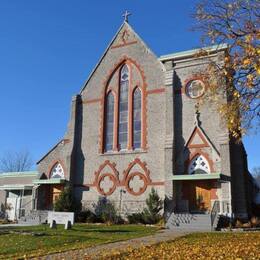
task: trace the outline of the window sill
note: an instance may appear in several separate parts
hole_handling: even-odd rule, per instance
[[[132,154],[136,154],[147,153],[147,151],[142,149],[137,149],[135,150],[127,150],[115,151],[107,152],[99,154],[101,156],[110,156],[119,155]]]

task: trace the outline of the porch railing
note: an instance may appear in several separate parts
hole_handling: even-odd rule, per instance
[[[218,216],[218,215],[220,211],[220,201],[216,200],[215,199],[211,212],[211,224],[212,230],[216,224],[216,223]]]

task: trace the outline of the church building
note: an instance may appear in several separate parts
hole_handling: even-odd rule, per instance
[[[247,156],[242,144],[236,144],[231,140],[227,127],[223,123],[217,110],[212,103],[205,101],[201,105],[199,101],[204,98],[207,86],[199,75],[206,69],[209,60],[220,62],[224,59],[227,47],[226,45],[208,47],[203,50],[207,53],[203,56],[196,55],[198,50],[180,52],[157,57],[133,29],[126,19],[123,23],[77,95],[72,97],[70,118],[67,130],[63,138],[38,161],[38,171],[40,178],[33,181],[37,188],[37,209],[51,209],[67,182],[72,183],[75,196],[84,209],[92,209],[100,197],[105,196],[116,205],[121,214],[140,212],[145,206],[145,201],[153,187],[165,202],[163,212],[169,227],[174,221],[174,216],[181,214],[202,214],[209,215],[215,211],[221,215],[246,218],[250,214],[249,175],[247,168]]]

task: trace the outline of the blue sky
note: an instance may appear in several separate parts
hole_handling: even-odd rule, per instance
[[[1,120],[0,135],[0,155],[6,151],[28,150],[36,161],[64,136],[69,118],[71,97],[78,92],[122,22],[122,14],[126,9],[131,12],[130,23],[137,32],[157,55],[161,55],[194,48],[200,46],[199,34],[190,30],[194,22],[191,17],[191,13],[195,10],[195,1],[187,0],[176,1],[168,0],[154,1],[142,0],[97,0],[93,1],[79,0],[72,1],[64,0],[28,0],[24,1],[16,0],[0,0],[0,7],[0,116]],[[259,154],[260,146],[260,134],[244,138],[244,142],[248,153],[249,167],[260,166]]]

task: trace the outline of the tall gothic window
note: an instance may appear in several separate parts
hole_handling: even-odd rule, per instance
[[[141,146],[141,92],[139,88],[136,88],[133,94],[133,147],[134,149],[142,147]]]
[[[129,79],[129,70],[127,65],[126,64],[121,68],[120,75],[119,98],[119,127],[118,138],[119,150],[128,148],[127,147],[128,135],[128,99]]]
[[[210,172],[210,168],[207,160],[201,155],[196,155],[190,163],[188,169],[188,173],[191,174],[206,174]]]
[[[106,104],[106,108],[105,112],[106,116],[105,115],[106,121],[105,140],[105,151],[109,151],[113,150],[113,141],[114,123],[114,97],[112,92],[110,91],[107,96]]]

